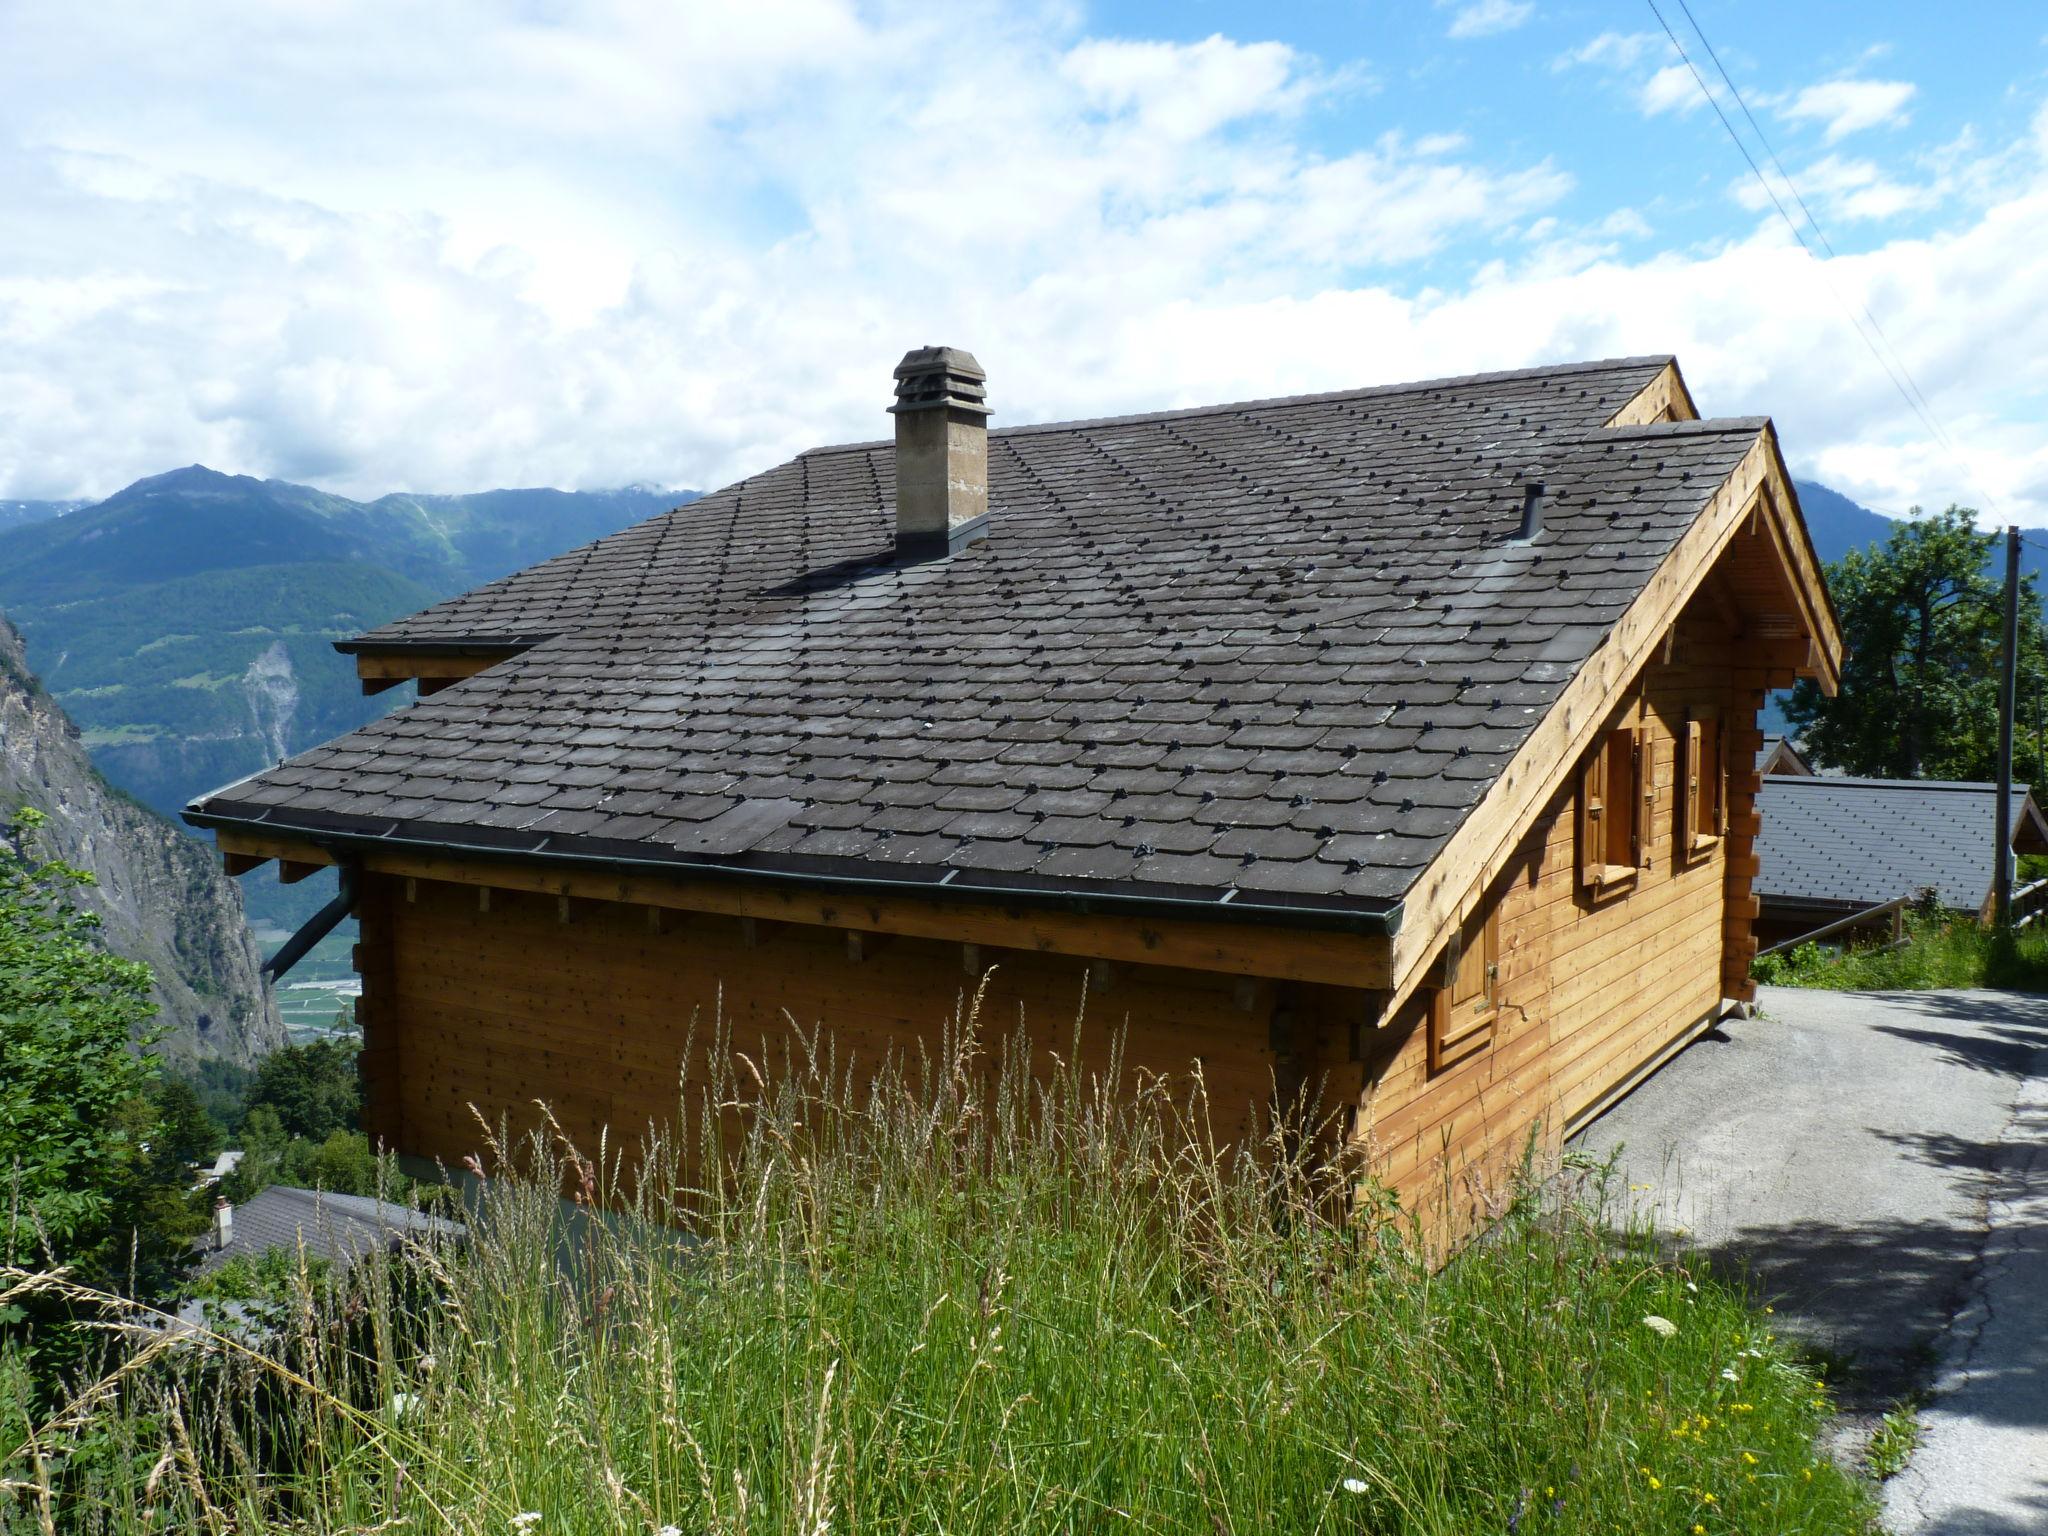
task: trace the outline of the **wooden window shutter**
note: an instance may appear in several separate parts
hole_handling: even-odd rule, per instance
[[[1716,837],[1725,837],[1728,829],[1728,765],[1727,734],[1717,721],[1714,736],[1714,813],[1713,832]]]
[[[1678,810],[1678,837],[1681,854],[1690,850],[1699,819],[1699,796],[1701,791],[1702,721],[1688,717],[1685,726],[1683,761]]]
[[[1647,758],[1649,750],[1647,732],[1631,731],[1631,770],[1630,801],[1632,809],[1630,836],[1630,863],[1640,869],[1649,863],[1649,840],[1646,834],[1649,823],[1649,806],[1647,798],[1649,779]]]
[[[1597,887],[1603,877],[1605,856],[1606,769],[1607,755],[1605,742],[1597,745],[1582,770],[1579,798],[1579,859],[1581,884]]]

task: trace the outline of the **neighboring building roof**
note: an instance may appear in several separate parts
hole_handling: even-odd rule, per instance
[[[1995,825],[1996,785],[1988,783],[1776,775],[1763,778],[1760,793],[1759,871],[1752,888],[1764,900],[1873,906],[1933,888],[1942,906],[1977,911],[1989,894],[1994,872],[1990,833]],[[2021,852],[2048,851],[2048,825],[2025,786],[2014,785],[2014,845]]]
[[[347,1267],[374,1248],[391,1247],[404,1237],[457,1236],[466,1231],[462,1224],[435,1217],[392,1202],[286,1186],[272,1186],[232,1210],[232,1237],[224,1247],[209,1247],[200,1260],[201,1272],[215,1270],[237,1256],[257,1257],[277,1247],[296,1251],[302,1242],[307,1255]]]
[[[1804,757],[1791,738],[1781,735],[1766,735],[1757,754],[1756,771],[1761,774],[1776,774],[1812,776],[1816,771]]]
[[[626,531],[368,634],[346,649],[533,647],[428,699],[195,803],[193,821],[452,844],[515,854],[647,859],[810,877],[840,874],[970,890],[1133,895],[1383,914],[1401,899],[1767,426],[1763,418],[1606,427],[1670,361],[1659,356],[990,433],[991,536],[945,560],[893,563],[894,460],[888,443],[821,449]],[[1530,478],[1548,488],[1540,537],[1515,541]]]

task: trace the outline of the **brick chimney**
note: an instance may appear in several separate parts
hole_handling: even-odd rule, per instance
[[[213,1215],[213,1243],[216,1251],[225,1250],[233,1239],[233,1208],[230,1202],[224,1198],[216,1198]]]
[[[988,514],[985,374],[971,353],[949,347],[924,347],[907,353],[895,371],[897,402],[888,409],[896,418],[897,526],[895,548],[900,559],[919,560],[945,556],[986,535]]]

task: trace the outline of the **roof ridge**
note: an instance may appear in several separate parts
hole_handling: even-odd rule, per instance
[[[1392,396],[1442,389],[1635,368],[1661,367],[1676,361],[1674,354],[1650,354],[1444,377],[1161,410],[1023,424],[989,429],[991,438],[1198,418],[1258,410]],[[799,459],[826,453],[869,451],[892,446],[891,439],[873,439],[854,442],[818,445],[796,455]]]
[[[1877,789],[1899,789],[1925,791],[1992,793],[1998,789],[1997,781],[1961,781],[1922,779],[1899,779],[1826,774],[1762,774],[1763,781],[1770,784],[1805,785]],[[2026,792],[2030,786],[2014,780],[2012,788],[2016,794]]]
[[[1729,432],[1758,432],[1773,423],[1769,415],[1748,416],[1708,417],[1677,421],[1634,423],[1596,429],[1589,440],[1696,435]]]

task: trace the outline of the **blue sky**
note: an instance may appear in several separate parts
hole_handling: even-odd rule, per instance
[[[1884,509],[1957,500],[2048,526],[2048,13],[2038,6],[1693,2],[1691,6],[1835,251],[1818,263],[1793,242],[1643,0],[1311,0],[1303,5],[853,4],[838,0],[756,0],[741,8],[643,0],[60,3],[0,0],[0,496],[87,496],[189,461],[363,493],[529,483],[715,485],[819,442],[882,434],[891,365],[907,346],[946,341],[978,352],[1002,421],[1046,420],[1635,352],[1676,351],[1704,410],[1775,415],[1794,466]],[[1867,307],[1929,400],[1935,433],[1904,403],[1847,318]],[[1657,3],[1720,90],[1678,0]]]

